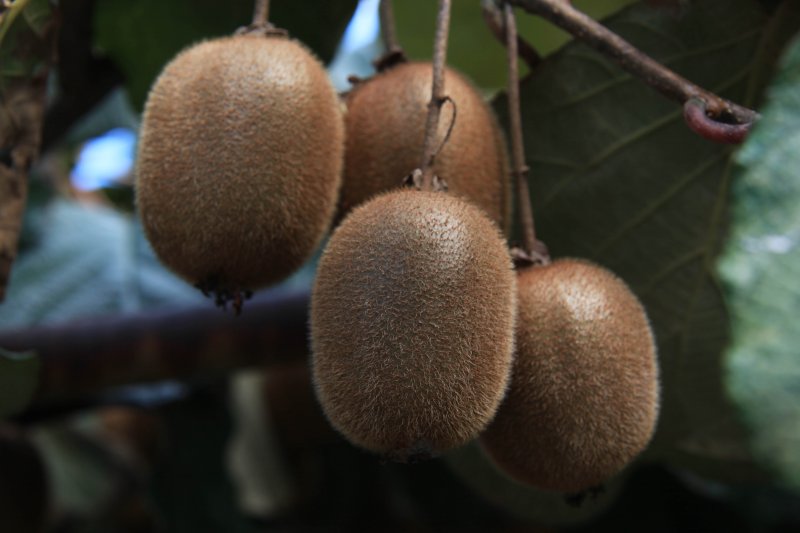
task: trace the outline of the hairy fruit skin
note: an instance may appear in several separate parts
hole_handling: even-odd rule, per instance
[[[489,428],[481,435],[480,442],[492,460],[512,478],[539,488],[567,492],[578,492],[600,484],[621,470],[646,447],[654,432],[659,408],[658,370],[653,336],[643,307],[624,282],[607,270],[584,260],[562,259],[549,265],[522,270],[518,277],[518,296],[517,351],[508,394]]]
[[[340,203],[340,216],[377,194],[399,187],[403,179],[420,165],[428,105],[431,97],[432,67],[430,63],[401,63],[355,86],[347,97],[345,170]],[[510,222],[511,201],[508,159],[504,137],[495,116],[476,88],[462,75],[451,69],[445,69],[445,92],[457,105],[456,120],[450,137],[436,158],[434,169],[436,174],[447,183],[450,193],[470,201],[479,207],[504,230]],[[447,101],[442,107],[437,136],[441,144],[453,119],[453,105]]]
[[[302,45],[286,38],[245,35],[205,41],[184,50],[165,67],[149,93],[144,113],[137,162],[137,204],[148,239],[163,263],[192,284],[211,284],[214,290],[254,288],[280,281],[299,267],[316,248],[332,220],[340,187],[344,145],[343,115],[338,97],[319,61]]]
[[[447,194],[405,189],[386,193],[355,209],[334,233],[320,261],[311,304],[311,333],[314,381],[319,401],[333,426],[355,444],[395,460],[404,461],[430,457],[469,441],[489,423],[504,395],[511,368],[516,308],[516,281],[508,251],[498,228],[477,207]]]

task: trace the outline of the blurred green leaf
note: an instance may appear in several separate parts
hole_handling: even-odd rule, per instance
[[[153,481],[153,494],[168,531],[178,533],[214,533],[222,531],[233,533],[248,533],[260,531],[253,523],[249,522],[239,509],[225,463],[229,437],[232,427],[231,415],[228,411],[223,390],[200,393],[187,400],[166,407],[163,411],[167,428],[167,440],[170,444],[168,454],[157,467]]]
[[[212,0],[173,0],[166,2],[159,0],[104,0],[97,3],[94,23],[96,44],[108,54],[126,76],[130,98],[137,109],[142,108],[150,86],[166,62],[187,46],[200,40],[232,34],[237,28],[251,22],[253,0],[238,0],[222,3]],[[315,2],[311,0],[296,0],[292,2],[274,2],[269,14],[271,21],[281,27],[288,29],[292,36],[304,42],[325,61],[329,60],[357,4],[357,0],[339,0],[327,2]]]
[[[732,189],[732,217],[730,233],[719,268],[731,310],[732,338],[727,354],[728,384],[734,400],[741,407],[752,430],[754,446],[759,459],[793,487],[800,488],[800,332],[797,326],[797,315],[800,311],[800,144],[800,41],[795,41],[784,58],[780,71],[770,89],[763,116],[737,156],[738,170]]]
[[[568,503],[563,493],[540,490],[520,483],[506,476],[496,468],[481,450],[479,444],[475,441],[447,454],[444,458],[447,465],[456,475],[463,482],[483,498],[502,508],[516,517],[536,524],[558,527],[572,526],[587,522],[607,511],[616,498],[622,485],[622,477],[611,481],[597,496],[587,496],[580,506]]]
[[[45,461],[56,505],[64,512],[82,516],[97,515],[116,496],[115,491],[120,482],[120,462],[106,450],[83,434],[64,424],[51,427],[42,427],[32,436]]]
[[[96,316],[111,312],[129,312],[152,306],[202,301],[202,297],[198,291],[169,272],[157,262],[138,225],[133,218],[100,206],[86,206],[58,199],[27,214],[25,231],[34,244],[18,258],[5,303],[0,308],[0,327],[5,328],[49,322],[56,322],[78,317]]]
[[[451,25],[448,50],[448,64],[463,72],[480,87],[491,90],[506,86],[506,50],[494,37],[484,22],[479,0],[469,2],[452,2]],[[395,0],[393,4],[399,42],[411,59],[429,61],[432,55],[437,3],[429,0]],[[548,22],[518,10],[517,22],[520,35],[533,44],[541,54],[547,55],[568,41],[570,36]],[[592,17],[601,18],[637,0],[576,0],[574,4]]]
[[[6,49],[13,45],[9,45],[6,38],[15,21],[26,7],[26,5],[31,0],[19,0],[6,9],[4,11],[0,16],[0,48]]]
[[[0,93],[12,81],[32,76],[38,73],[39,68],[49,60],[52,51],[49,42],[47,31],[51,26],[52,18],[52,9],[48,0],[18,0],[0,16]]]
[[[731,149],[705,140],[692,133],[683,122],[681,110],[587,46],[574,42],[553,56],[522,85],[522,106],[527,162],[531,166],[532,196],[539,236],[549,245],[554,257],[577,256],[597,261],[625,279],[645,304],[657,338],[661,371],[662,407],[658,432],[649,452],[710,475],[748,478],[754,470],[739,416],[725,395],[721,355],[728,339],[729,324],[725,302],[713,269],[728,222],[728,191],[731,181]],[[798,28],[798,17],[771,21],[759,3],[751,0],[710,0],[692,3],[681,18],[638,3],[606,21],[607,26],[661,62],[700,85],[748,106],[754,104],[772,60],[772,54],[785,42],[788,23]],[[496,110],[506,116],[506,100],[496,100]]]
[[[50,4],[50,0],[31,0],[25,8],[23,14],[24,18],[31,30],[39,36],[43,37],[52,19],[52,8]]]
[[[0,348],[0,419],[18,412],[25,408],[32,397],[38,384],[38,376],[41,362],[34,352],[17,353],[8,351]]]
[[[23,227],[24,247],[15,264],[13,276],[4,303],[0,307],[0,329],[11,329],[15,327],[65,321],[77,318],[138,311],[161,306],[194,304],[213,305],[201,292],[166,269],[158,260],[148,242],[136,217],[100,205],[87,205],[61,199],[30,204]],[[309,287],[317,258],[316,254],[296,273],[271,291],[289,291]]]

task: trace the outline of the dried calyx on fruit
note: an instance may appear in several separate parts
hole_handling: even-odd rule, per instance
[[[314,382],[318,397],[330,422],[352,442],[394,460],[409,461],[430,457],[460,445],[476,436],[491,420],[505,392],[511,366],[516,308],[516,281],[507,247],[497,226],[476,207],[449,194],[405,189],[382,194],[354,210],[335,231],[319,263],[310,316]]]
[[[497,465],[512,478],[545,489],[567,492],[578,492],[598,485],[621,470],[645,448],[653,435],[659,408],[658,370],[654,340],[643,306],[624,282],[606,269],[582,260],[562,259],[545,266],[535,266],[521,270],[518,276],[518,317],[516,337],[517,347],[509,392],[492,423],[480,438],[483,448]]]
[[[347,96],[345,171],[341,194],[339,217],[343,216],[352,208],[377,194],[399,187],[403,179],[419,166],[420,148],[423,144],[427,108],[431,97],[432,65],[428,63],[401,63],[365,81],[358,83]],[[477,205],[502,228],[506,229],[510,221],[510,188],[507,150],[502,132],[493,113],[476,88],[462,75],[448,68],[445,73],[448,100],[442,107],[437,136],[442,141],[452,126],[448,140],[436,157],[436,175],[447,184],[449,192]]]
[[[186,280],[215,295],[220,305],[232,300],[238,305],[249,290],[280,281],[299,267],[319,244],[333,217],[340,183],[344,148],[344,127],[340,101],[320,62],[300,43],[278,35],[247,34],[205,41],[183,51],[166,66],[150,91],[144,112],[137,162],[137,203],[147,237],[163,263]]]

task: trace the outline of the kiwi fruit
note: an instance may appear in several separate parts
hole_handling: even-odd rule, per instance
[[[507,247],[498,228],[478,207],[446,193],[401,189],[380,195],[353,210],[333,234],[321,258],[312,295],[310,318],[313,372],[316,394],[330,423],[352,443],[397,461],[412,461],[432,457],[472,439],[488,424],[504,395],[511,369],[516,309],[516,281]]]
[[[548,265],[521,269],[518,278],[518,318],[516,334],[516,354],[509,391],[494,420],[480,438],[483,448],[497,465],[512,478],[542,489],[566,492],[579,492],[598,485],[621,470],[645,448],[653,435],[659,408],[658,370],[653,336],[643,307],[625,283],[608,270],[583,260],[561,259]]]
[[[430,63],[412,62],[398,64],[368,80],[358,83],[347,96],[345,168],[340,200],[340,217],[351,209],[376,194],[399,187],[404,178],[420,165],[428,103],[431,97],[432,67]],[[450,137],[437,156],[434,171],[447,185],[450,193],[465,198],[478,206],[505,231],[510,221],[511,200],[508,159],[504,136],[492,111],[476,88],[461,74],[449,68],[445,71],[446,92],[453,102],[443,104],[438,130],[438,139],[443,140],[455,116],[455,121]]]
[[[320,62],[302,44],[284,37],[249,34],[204,41],[183,51],[165,67],[148,94],[143,117],[136,169],[137,204],[146,234],[161,262],[188,281],[225,299],[242,291],[278,282],[298,268],[316,248],[332,220],[341,181],[344,147],[343,107]]]

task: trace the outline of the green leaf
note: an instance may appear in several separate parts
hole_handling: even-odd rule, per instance
[[[23,79],[37,74],[49,59],[52,52],[51,36],[54,32],[48,30],[52,29],[52,11],[48,0],[17,0],[11,7],[6,9],[0,17],[0,96],[7,85],[16,80]]]
[[[99,514],[115,497],[121,479],[120,462],[100,444],[64,422],[55,425],[41,427],[33,436],[34,441],[41,452],[45,461],[55,503],[59,508],[74,516],[86,517]]]
[[[607,510],[617,497],[622,485],[622,479],[616,479],[606,485],[600,493],[595,496],[589,496],[578,506],[568,503],[563,493],[539,490],[522,484],[502,474],[481,451],[476,441],[446,454],[444,458],[447,465],[460,480],[483,498],[514,516],[532,523],[556,527],[574,526],[591,520]]]
[[[173,0],[166,2],[159,0],[104,0],[96,3],[94,27],[96,44],[109,55],[125,75],[131,100],[137,109],[142,109],[149,88],[163,66],[183,48],[200,40],[231,34],[239,27],[248,24],[252,18],[253,0],[239,0],[223,3],[213,0]],[[269,14],[273,23],[289,30],[292,36],[304,42],[325,61],[330,59],[356,5],[356,0],[340,0],[328,2],[315,2],[311,0],[296,0],[292,2],[274,2]]]
[[[184,401],[166,407],[163,411],[167,428],[167,440],[170,444],[167,457],[160,462],[153,478],[152,492],[167,530],[178,533],[210,533],[222,531],[234,533],[251,533],[260,530],[254,523],[248,522],[237,505],[233,487],[225,464],[232,422],[225,400],[224,391],[220,390],[198,394]]]
[[[732,218],[729,237],[719,267],[731,311],[732,339],[727,354],[728,384],[733,397],[745,414],[758,458],[791,486],[800,488],[800,334],[796,320],[800,305],[800,182],[797,172],[800,167],[800,97],[800,41],[795,40],[784,59],[779,73],[770,88],[768,101],[761,119],[737,156],[738,170],[732,191]]]
[[[112,313],[128,313],[150,308],[174,305],[213,305],[201,292],[169,271],[159,262],[145,237],[138,219],[111,209],[95,205],[86,205],[64,200],[29,205],[23,227],[24,247],[16,262],[5,302],[0,307],[0,330],[45,323],[62,322],[69,320]],[[271,291],[291,291],[308,287],[313,276],[316,255],[304,267]]]
[[[527,163],[531,166],[532,196],[538,235],[548,244],[554,257],[577,256],[593,260],[623,277],[643,301],[658,339],[663,404],[656,438],[649,452],[693,468],[707,459],[705,474],[748,478],[753,472],[749,449],[743,445],[744,429],[724,390],[721,354],[728,339],[728,315],[714,267],[728,221],[728,193],[731,182],[731,149],[699,138],[683,124],[681,109],[584,44],[574,42],[552,57],[522,85],[522,107]],[[772,55],[786,34],[784,21],[779,32],[756,0],[710,0],[692,3],[681,18],[638,3],[606,21],[610,28],[658,60],[698,84],[743,104],[753,105]],[[496,100],[496,110],[506,116],[505,98]]]
[[[50,0],[31,0],[25,8],[23,15],[28,25],[34,33],[40,37],[44,37],[47,30],[52,21],[52,14],[53,10],[50,4]]]
[[[15,353],[0,348],[0,419],[19,412],[26,407],[33,395],[38,384],[38,378],[40,366],[40,360],[34,352]]]
[[[33,245],[18,257],[5,302],[0,307],[0,328],[64,321],[78,317],[96,316],[113,312],[128,312],[161,305],[203,301],[198,291],[163,268],[156,260],[139,227],[132,218],[106,208],[95,206],[89,207],[60,199],[27,213],[24,230]]]
[[[470,2],[453,2],[451,10],[451,25],[448,52],[448,64],[465,73],[479,86],[489,90],[506,86],[506,50],[495,38],[486,25],[482,17],[480,4],[477,0]],[[394,0],[394,9],[399,43],[411,58],[417,60],[429,60],[432,56],[437,3],[429,0]],[[543,55],[549,54],[570,39],[569,35],[538,17],[531,16],[518,9],[518,32]],[[575,5],[593,17],[603,17],[636,0],[576,0]]]

